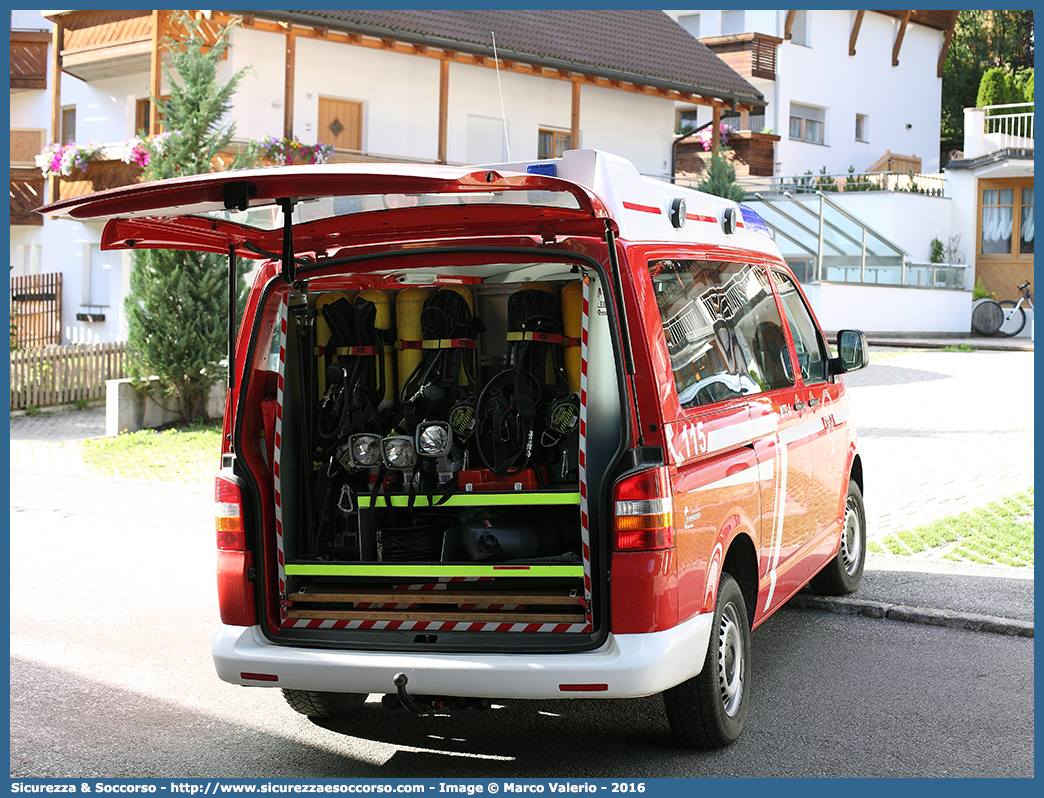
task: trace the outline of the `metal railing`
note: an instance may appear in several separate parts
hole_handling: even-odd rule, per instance
[[[1000,149],[1033,147],[1034,135],[1034,103],[1017,103],[985,107],[985,135]]]
[[[966,290],[967,264],[937,264],[904,262],[900,264],[884,265],[835,265],[828,262],[823,264],[821,278],[822,282],[840,282],[870,285],[931,289]]]
[[[748,196],[758,193],[770,195],[795,194],[815,194],[819,192],[837,193],[879,191],[886,191],[917,194],[935,197],[944,197],[945,176],[941,174],[907,174],[887,172],[830,174],[807,172],[803,175],[787,176],[748,176],[735,179],[736,184],[744,188]]]

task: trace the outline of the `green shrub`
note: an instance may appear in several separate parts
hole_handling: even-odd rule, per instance
[[[937,264],[943,263],[943,255],[944,249],[943,244],[940,239],[936,237],[930,243],[930,263]]]
[[[977,277],[972,296],[973,301],[986,298],[996,299],[995,293],[986,290],[982,281],[981,277]]]
[[[1008,104],[1022,101],[1022,93],[1014,84],[1011,74],[999,67],[994,67],[987,70],[983,75],[980,81],[976,105],[980,108],[991,106]]]
[[[718,196],[738,202],[742,202],[745,197],[745,190],[734,182],[736,175],[734,165],[729,161],[725,153],[725,147],[721,146],[713,152],[711,159],[708,165],[705,178],[698,183],[697,190]]]

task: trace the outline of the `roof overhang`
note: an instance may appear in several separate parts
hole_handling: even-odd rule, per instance
[[[323,30],[335,30],[385,40],[394,40],[417,46],[430,47],[503,61],[514,61],[561,72],[581,74],[612,81],[641,85],[656,89],[711,98],[736,105],[767,106],[767,101],[761,93],[745,94],[682,81],[674,81],[644,74],[575,62],[498,46],[495,52],[493,46],[411,31],[322,17],[299,11],[264,10],[251,13],[256,17]],[[230,11],[226,13],[242,15],[244,11]]]
[[[951,159],[946,167],[946,171],[969,171],[977,178],[1018,177],[1034,177],[1034,157],[1033,150],[1019,149],[1003,149],[972,159]]]

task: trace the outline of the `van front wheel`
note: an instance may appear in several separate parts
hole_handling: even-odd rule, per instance
[[[360,708],[365,702],[368,696],[364,694],[356,694],[283,689],[282,692],[287,702],[293,710],[312,718],[324,718],[331,719],[343,717],[352,713]]]
[[[717,594],[711,637],[703,667],[698,675],[664,692],[665,707],[669,725],[674,736],[685,745],[698,748],[715,748],[729,745],[738,738],[744,726],[747,713],[751,678],[751,647],[750,626],[744,599],[736,581],[729,574],[722,574]]]

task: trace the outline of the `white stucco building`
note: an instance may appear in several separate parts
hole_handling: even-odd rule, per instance
[[[757,109],[764,103],[757,89],[659,11],[328,11],[314,12],[272,11],[196,12],[206,33],[235,20],[220,79],[246,68],[230,113],[238,142],[269,136],[297,138],[304,144],[325,143],[336,147],[334,160],[393,160],[461,164],[550,157],[572,146],[601,149],[630,159],[642,173],[669,176],[676,102],[704,107]],[[150,115],[149,92],[161,97],[170,91],[159,69],[160,39],[175,27],[170,11],[14,11],[11,15],[13,64],[24,55],[34,81],[12,81],[11,128],[19,130],[18,185],[11,185],[26,206],[11,225],[11,274],[59,272],[64,276],[61,343],[125,339],[122,308],[132,261],[128,255],[100,252],[101,225],[33,217],[34,191],[49,200],[132,181],[137,173],[119,160],[123,142],[143,128],[157,133],[159,121]],[[91,163],[86,171],[42,185],[32,159],[46,142],[111,144],[104,163]]]
[[[888,153],[920,159],[919,173],[938,173],[942,78],[942,66],[957,11],[743,10],[667,10],[666,14],[732,64],[742,54],[754,49],[757,60],[749,73],[739,70],[764,94],[767,104],[763,119],[750,126],[762,125],[781,137],[775,148],[775,174],[789,176],[820,172],[824,166],[829,174],[845,174],[850,166],[856,171],[908,171],[872,168]],[[710,120],[709,111],[698,109],[697,126]],[[765,69],[769,64],[768,48],[774,48],[774,70]],[[682,114],[689,109],[679,103]]]

